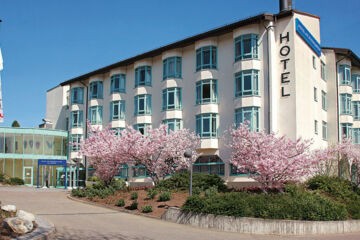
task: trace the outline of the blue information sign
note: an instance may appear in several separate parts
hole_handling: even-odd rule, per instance
[[[313,36],[308,30],[301,22],[297,17],[296,20],[296,31],[300,36],[309,46],[318,56],[321,56],[321,46]]]

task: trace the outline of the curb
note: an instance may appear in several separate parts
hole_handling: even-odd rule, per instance
[[[117,208],[119,207],[113,206],[107,206],[93,202],[72,197],[69,193],[67,196],[68,199],[86,204],[95,206],[100,207],[107,209],[114,210],[120,212],[129,214],[134,215],[136,215],[153,219],[160,220],[161,220],[162,216],[159,218],[141,213],[134,212],[130,210],[122,209]]]
[[[56,230],[54,224],[47,220],[46,219],[35,216],[35,221],[37,224],[38,225],[36,229],[32,232],[18,237],[13,239],[22,240],[29,240],[27,239],[36,240],[46,240],[51,239],[55,236]]]

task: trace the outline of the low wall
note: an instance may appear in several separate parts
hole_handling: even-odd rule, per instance
[[[360,232],[360,220],[336,221],[308,221],[286,220],[277,220],[240,217],[222,216],[210,214],[199,214],[191,212],[182,212],[179,208],[171,207],[162,215],[162,220],[204,228],[214,229],[223,231],[256,234],[296,235],[319,234],[351,233],[352,232]]]

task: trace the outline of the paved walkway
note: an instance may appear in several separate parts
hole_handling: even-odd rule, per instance
[[[163,221],[120,212],[85,204],[71,200],[66,197],[66,191],[58,189],[37,189],[25,187],[6,187],[0,186],[0,200],[5,204],[14,204],[19,208],[31,212],[49,220],[55,224],[57,232],[56,239],[118,239],[141,240],[159,239],[162,240],[186,240],[190,239],[207,240],[213,239],[218,240],[248,239],[255,240],[283,240],[287,239],[328,240],[342,239],[351,240],[356,240],[360,239],[360,233],[355,234],[317,236],[287,237],[243,234],[222,232],[196,228]]]

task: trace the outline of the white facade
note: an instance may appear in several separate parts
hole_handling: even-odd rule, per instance
[[[214,114],[216,120],[208,121],[216,125],[217,132],[216,136],[202,138],[200,152],[205,156],[218,155],[225,165],[206,165],[198,166],[201,171],[220,172],[230,182],[250,182],[246,175],[232,175],[228,161],[230,153],[223,140],[224,132],[234,124],[236,110],[253,108],[258,110],[258,130],[271,131],[295,139],[301,137],[307,139],[313,138],[315,148],[325,147],[331,142],[338,141],[342,123],[351,123],[353,128],[360,128],[360,121],[355,121],[352,115],[340,114],[340,93],[350,93],[353,101],[360,100],[360,93],[354,93],[351,84],[347,86],[339,84],[339,65],[349,65],[352,73],[360,73],[360,61],[356,55],[347,55],[338,49],[324,48],[320,57],[313,50],[296,31],[296,19],[300,20],[313,37],[320,43],[320,17],[292,10],[275,15],[264,14],[216,29],[152,51],[70,80],[47,92],[47,119],[51,121],[55,129],[69,129],[71,135],[75,134],[85,136],[86,119],[90,116],[90,107],[102,106],[102,122],[94,124],[103,127],[111,123],[114,128],[123,128],[128,125],[147,124],[157,128],[164,119],[181,119],[183,128],[196,131],[196,116],[203,114]],[[250,34],[257,37],[257,53],[246,59],[236,60],[235,43],[240,36],[250,36]],[[216,47],[216,67],[196,70],[197,50],[209,46]],[[245,88],[236,94],[235,78],[250,71],[258,74],[256,93],[245,93]],[[202,99],[197,103],[196,91],[197,83],[209,79],[215,79],[217,84],[216,99],[207,101]],[[163,89],[181,88],[181,109],[163,110],[162,96]],[[181,57],[181,76],[163,79],[163,62],[170,57]],[[134,115],[135,109],[134,97],[146,95],[151,95],[151,114]],[[151,67],[151,86],[135,86],[135,69],[144,66]],[[110,102],[125,100],[125,118],[111,121]],[[118,74],[126,75],[126,92],[111,93],[111,77]],[[88,100],[91,82],[102,82],[103,89],[101,98]],[[71,104],[73,88],[83,88],[84,98],[81,104]],[[71,119],[70,115],[72,111],[82,111],[82,127],[71,127]],[[326,139],[323,133],[322,122],[327,122]],[[326,93],[326,106],[323,110],[322,93]],[[78,158],[77,152],[71,152],[71,159]],[[326,79],[322,79],[322,69],[325,70]],[[208,90],[207,86],[202,89],[206,96]],[[315,121],[317,121],[317,134],[315,130]],[[325,68],[320,67],[323,62]],[[209,89],[210,99],[212,93]]]

